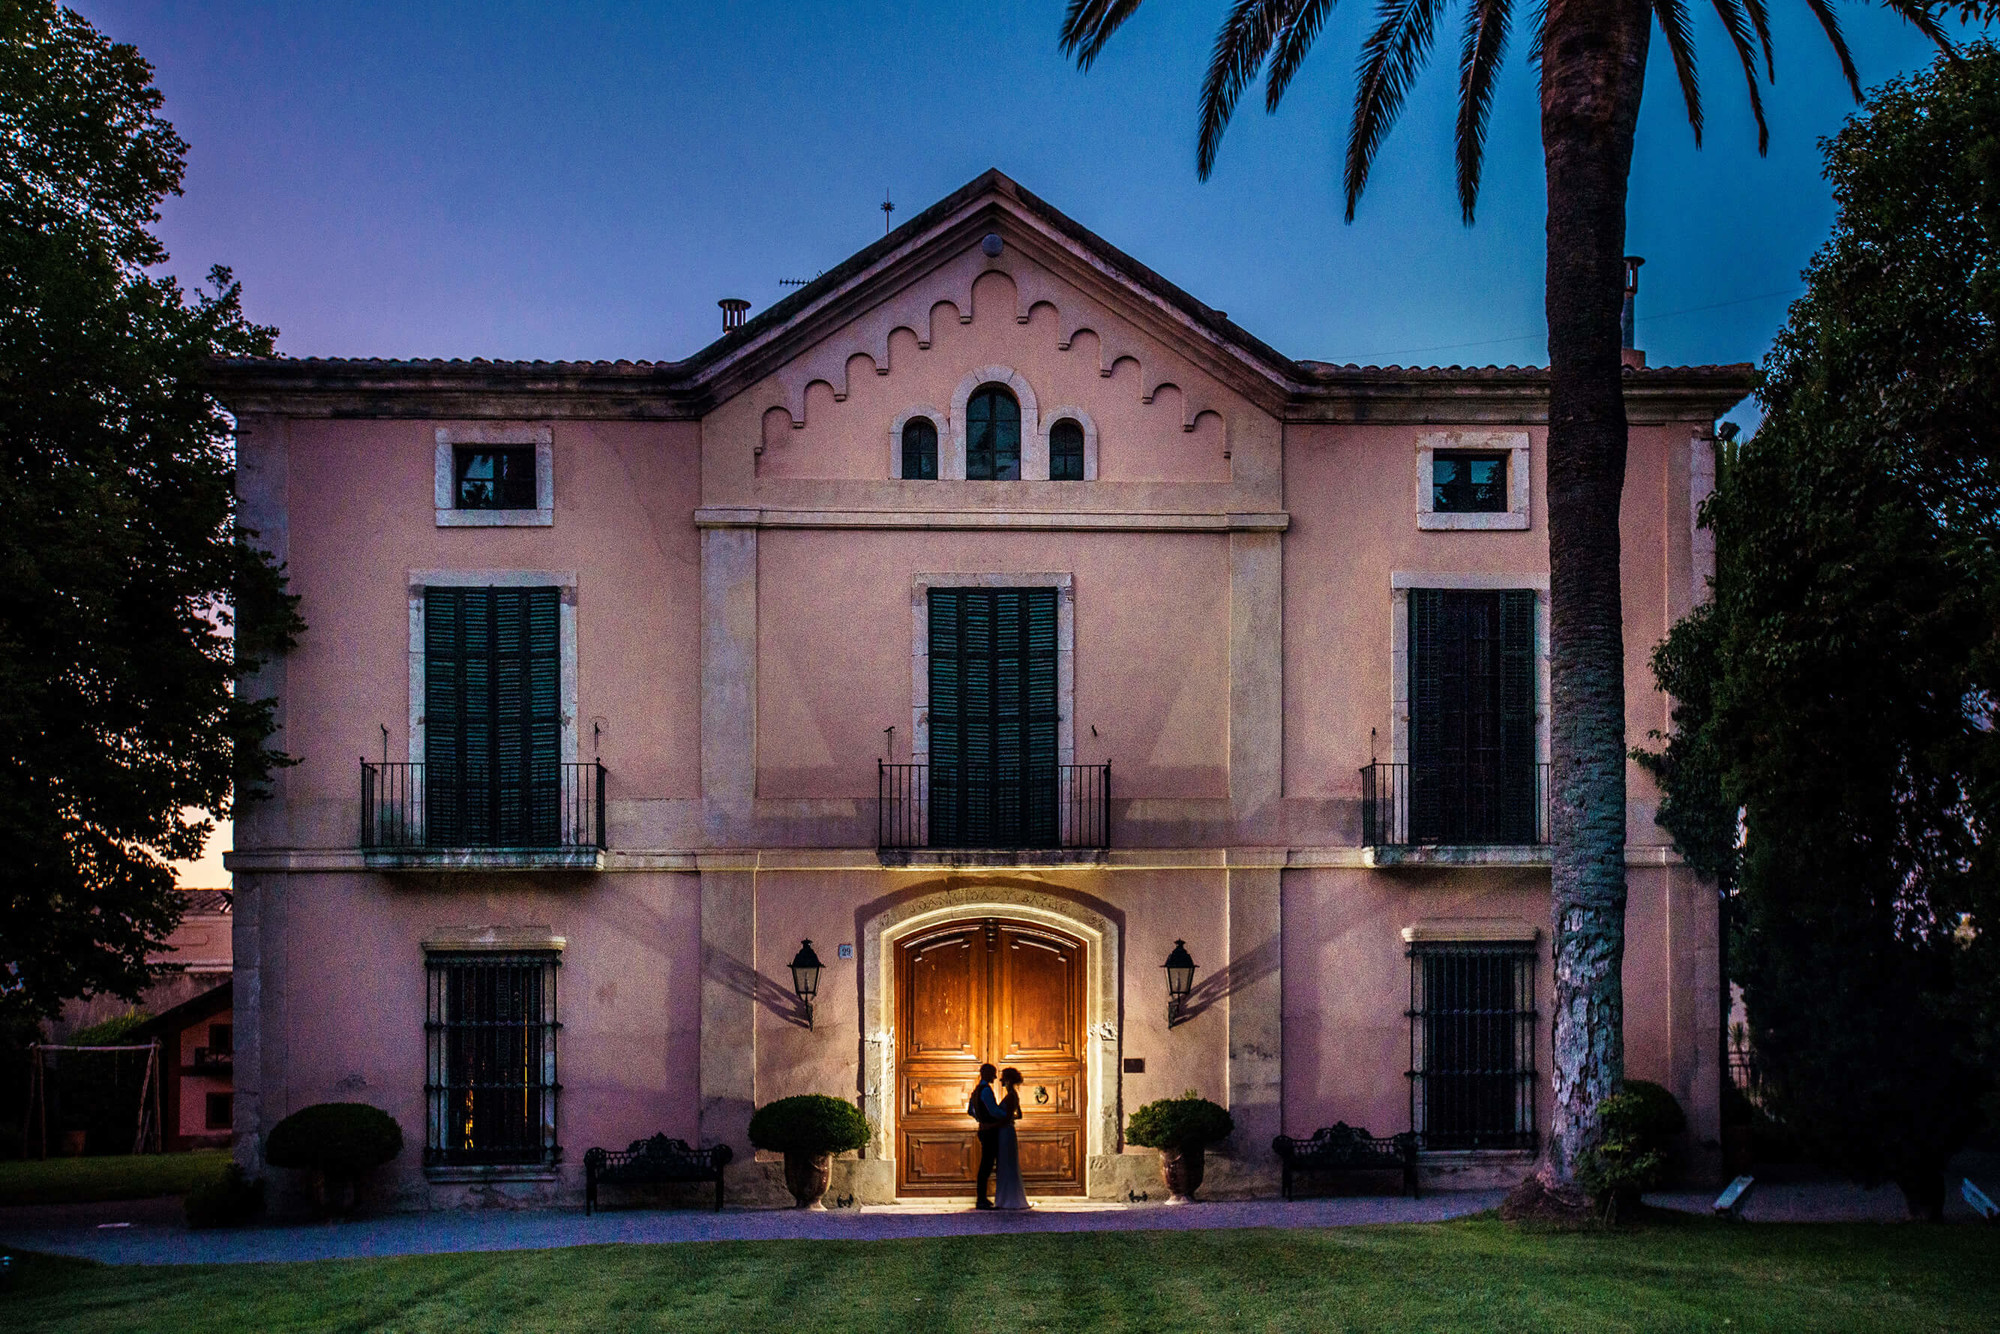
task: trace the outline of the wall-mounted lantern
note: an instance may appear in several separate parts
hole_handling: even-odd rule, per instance
[[[1185,947],[1185,940],[1177,940],[1164,965],[1167,978],[1169,1028],[1176,1026],[1185,1020],[1184,1008],[1192,990],[1194,973],[1197,966]]]
[[[813,1028],[815,998],[823,965],[813,949],[811,939],[805,939],[790,965],[795,993],[805,1009],[808,1029]]]

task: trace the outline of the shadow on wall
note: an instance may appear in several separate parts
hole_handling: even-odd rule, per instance
[[[735,993],[746,997],[784,1022],[800,1028],[810,1028],[811,1019],[805,1005],[789,988],[761,975],[748,965],[720,950],[711,946],[704,949],[703,972],[706,978],[724,985]]]
[[[1244,956],[1213,972],[1192,989],[1182,1009],[1181,1022],[1186,1022],[1200,1015],[1234,993],[1274,974],[1280,968],[1281,956],[1279,942],[1272,938]]]

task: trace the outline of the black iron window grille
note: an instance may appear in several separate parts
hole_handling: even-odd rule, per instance
[[[901,442],[902,454],[902,478],[908,480],[935,480],[938,475],[938,435],[936,425],[928,418],[918,417],[910,420],[903,427]]]
[[[1432,457],[1432,511],[1439,513],[1462,513],[1507,512],[1509,454],[1438,451]]]
[[[516,448],[462,447],[454,449],[455,507],[459,509],[492,510],[537,509],[536,452],[533,447]]]
[[[966,477],[972,480],[1018,480],[1020,476],[1020,450],[1021,420],[1019,404],[1011,392],[998,384],[983,385],[971,395],[967,407],[967,440]]]
[[[1049,438],[1051,480],[1085,480],[1085,437],[1081,424],[1066,417],[1051,426]]]
[[[1533,1151],[1537,1146],[1535,1044],[1535,949],[1526,943],[1418,943],[1410,948],[1410,1070],[1411,1125],[1426,1150],[1504,1149]]]
[[[559,956],[550,950],[515,953],[432,953],[427,955],[427,1134],[426,1165],[551,1165],[559,1161],[556,980]]]

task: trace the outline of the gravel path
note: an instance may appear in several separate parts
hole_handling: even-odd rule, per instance
[[[163,1219],[151,1202],[84,1207],[0,1210],[0,1242],[23,1249],[125,1265],[246,1263],[553,1248],[597,1244],[753,1240],[863,1240],[1034,1232],[1078,1232],[1275,1227],[1288,1228],[1440,1221],[1496,1208],[1504,1191],[1441,1193],[1416,1201],[1395,1197],[1201,1203],[1187,1206],[1051,1203],[1022,1215],[975,1211],[965,1206],[889,1206],[825,1212],[619,1210],[586,1218],[576,1210],[392,1215],[345,1223],[194,1232]]]

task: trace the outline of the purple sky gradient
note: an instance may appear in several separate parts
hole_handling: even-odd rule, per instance
[[[760,309],[880,234],[885,188],[904,219],[994,165],[1289,355],[1344,361],[1478,364],[1542,359],[1542,182],[1534,80],[1517,39],[1495,108],[1478,225],[1461,227],[1451,180],[1458,11],[1382,155],[1354,225],[1340,221],[1339,161],[1366,3],[1340,7],[1277,116],[1262,114],[1261,87],[1245,99],[1210,183],[1194,178],[1195,96],[1223,0],[1151,0],[1090,75],[1078,74],[1056,49],[1061,0],[1000,4],[311,4],[74,0],[80,12],[154,61],[168,114],[191,145],[185,197],[168,202],[161,230],[184,280],[221,261],[236,268],[253,318],[280,326],[289,355],[677,359],[718,334],[717,297],[740,294]],[[1740,71],[1713,12],[1695,7],[1708,113],[1707,148],[1695,152],[1664,49],[1656,40],[1631,192],[1630,250],[1646,256],[1639,339],[1656,364],[1760,358],[1833,214],[1816,144],[1852,110],[1833,57],[1801,0],[1775,0],[1778,82],[1769,92],[1771,154],[1758,159]],[[1877,7],[1840,6],[1866,85],[1924,65],[1928,43]]]

